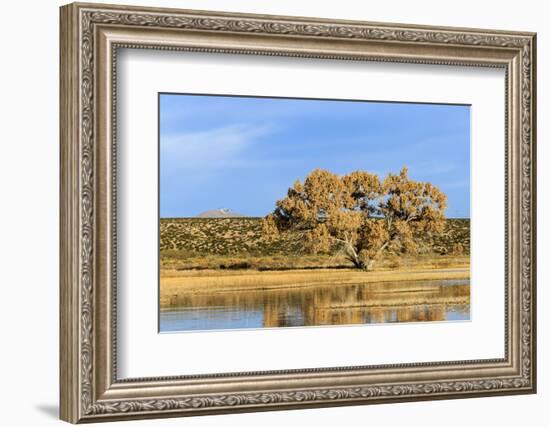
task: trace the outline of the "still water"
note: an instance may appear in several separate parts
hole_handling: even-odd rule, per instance
[[[167,332],[254,328],[263,328],[386,323],[470,320],[470,280],[439,280],[435,281],[388,282],[377,284],[347,284],[254,291],[227,291],[205,292],[177,296],[168,307],[162,307],[160,311],[160,332]]]

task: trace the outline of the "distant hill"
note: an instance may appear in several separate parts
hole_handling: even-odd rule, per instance
[[[227,208],[220,208],[222,209],[210,210],[201,213],[196,217],[199,218],[237,218],[245,216],[236,212],[234,212]]]

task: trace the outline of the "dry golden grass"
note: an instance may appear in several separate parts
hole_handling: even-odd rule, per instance
[[[310,308],[316,310],[333,310],[396,307],[416,307],[424,305],[469,305],[470,285],[461,280],[457,280],[452,284],[441,285],[438,281],[426,280],[415,281],[365,283],[360,293],[343,283],[327,283],[314,286],[302,285],[293,287],[277,286],[265,290],[261,289],[246,288],[239,291],[230,287],[218,289],[204,288],[198,289],[182,286],[164,286],[161,301],[161,307],[191,306],[196,307],[239,307],[245,309],[255,306],[264,308],[269,307],[269,311],[277,313],[293,296],[301,300],[308,300],[315,303]]]
[[[193,294],[208,292],[258,291],[291,288],[323,286],[336,286],[340,284],[378,284],[391,282],[453,279],[468,279],[470,274],[469,254],[454,253],[450,254],[426,253],[415,255],[402,255],[388,254],[376,263],[374,271],[367,272],[347,267],[351,265],[342,255],[319,255],[301,254],[288,251],[284,253],[260,253],[242,252],[230,254],[205,253],[199,254],[183,250],[161,250],[161,268],[160,293],[161,305],[170,297],[183,292]],[[395,283],[391,285],[396,289]]]
[[[179,270],[183,271],[192,270],[213,270],[217,269],[225,271],[244,270],[286,270],[326,268],[346,268],[351,267],[351,263],[342,255],[316,255],[304,254],[252,255],[248,254],[220,255],[205,254],[201,255],[188,255],[177,253],[161,253],[161,270]],[[465,267],[469,267],[469,255],[441,255],[433,254],[411,255],[397,255],[388,254],[375,263],[375,270],[400,269]]]
[[[370,290],[369,297],[359,301],[356,300],[332,302],[327,305],[320,307],[327,309],[343,309],[373,307],[381,308],[386,307],[415,307],[427,305],[431,306],[438,305],[461,305],[470,303],[470,286],[466,284],[440,287],[429,285],[425,281],[420,284],[410,285],[396,289],[395,284],[391,284],[391,290],[384,290],[373,284]]]
[[[437,280],[452,279],[469,279],[470,275],[469,267],[455,267],[440,269],[420,268],[365,272],[354,269],[340,270],[303,270],[281,271],[226,271],[222,272],[218,270],[182,271],[171,270],[162,272],[160,283],[161,304],[172,295],[182,292],[188,293],[238,291],[252,291],[302,287],[325,286],[337,286],[341,284],[378,284],[388,282]],[[410,290],[416,290],[412,284]]]

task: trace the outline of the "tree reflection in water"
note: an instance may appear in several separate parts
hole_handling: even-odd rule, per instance
[[[291,288],[272,290],[242,291],[219,291],[172,295],[169,305],[161,308],[160,325],[161,332],[174,331],[252,328],[267,328],[301,326],[342,325],[376,323],[468,320],[470,315],[470,289],[469,280],[444,280],[439,281],[389,282],[385,283],[356,285],[342,284],[327,286]]]

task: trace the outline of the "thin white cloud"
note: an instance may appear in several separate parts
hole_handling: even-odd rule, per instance
[[[269,125],[236,124],[229,126],[197,132],[174,134],[167,136],[161,136],[161,156],[162,168],[188,169],[211,169],[230,165],[237,161],[252,143],[273,132],[273,127]]]

